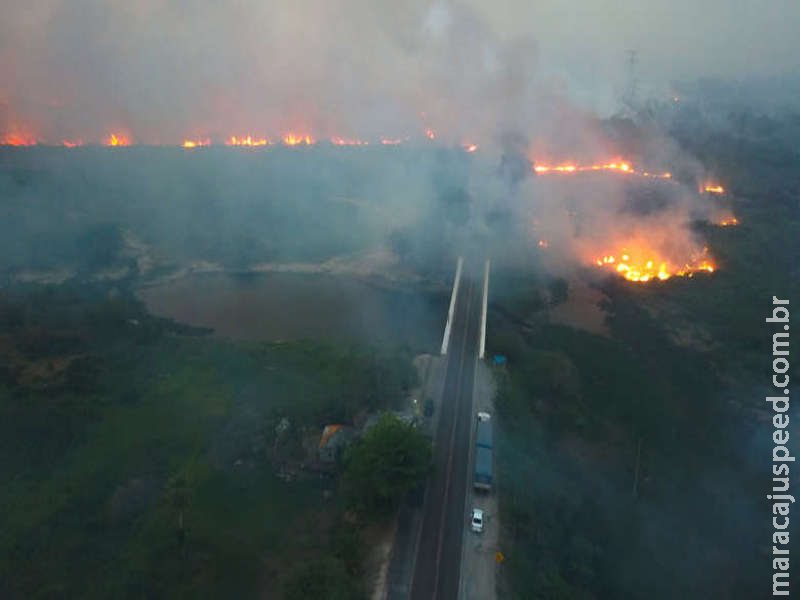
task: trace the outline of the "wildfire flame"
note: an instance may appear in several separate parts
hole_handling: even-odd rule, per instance
[[[207,138],[203,140],[185,140],[182,145],[185,148],[192,148],[206,146],[210,146],[210,140]]]
[[[434,132],[431,128],[426,128],[425,133],[429,140],[435,140],[436,136]]]
[[[469,144],[465,144],[462,146],[467,153],[472,153],[478,150],[478,145],[476,144],[471,144],[467,143]]]
[[[738,219],[734,216],[730,216],[730,217],[723,218],[719,223],[719,225],[724,227],[733,226],[737,226],[739,223]]]
[[[113,133],[104,141],[104,145],[109,146],[117,147],[118,146],[130,146],[130,139],[123,135],[118,136]]]
[[[297,135],[290,133],[282,137],[283,143],[288,146],[294,146],[303,144],[308,145],[313,145],[315,142],[314,138],[308,135],[303,136],[301,135]]]
[[[725,192],[724,188],[720,185],[706,185],[704,189],[705,189],[705,192],[709,193],[722,194]]]
[[[7,134],[4,138],[0,139],[0,145],[19,146],[30,146],[35,145],[38,143],[36,139],[30,136],[25,135],[13,134]]]
[[[681,276],[692,277],[694,273],[701,272],[713,273],[715,269],[714,265],[707,257],[707,248],[703,249],[702,253],[681,265],[658,257],[656,252],[645,248],[629,249],[623,246],[618,253],[604,255],[595,259],[595,265],[612,271],[630,281],[642,283],[657,279],[662,281],[674,276]]]
[[[232,136],[224,143],[229,146],[245,146],[249,147],[260,146],[265,146],[270,143],[268,139],[264,138],[253,138],[252,136],[240,137]]]
[[[66,140],[62,140],[61,144],[65,147],[68,148],[73,148],[78,147],[83,145],[83,141],[79,139],[79,140],[74,141]]]
[[[671,178],[671,173],[667,172],[659,174],[653,174],[647,171],[639,172],[632,167],[630,162],[624,161],[619,161],[607,163],[590,165],[579,165],[572,163],[568,163],[552,165],[536,163],[533,168],[534,172],[541,175],[553,173],[569,173],[592,172],[616,172],[626,174],[635,174],[646,177],[669,179]]]
[[[381,140],[381,144],[384,145],[398,145],[403,143],[405,139],[398,138],[392,139],[386,138],[382,138]]]
[[[549,242],[546,240],[538,240],[538,247],[543,248],[548,248],[549,246]]]

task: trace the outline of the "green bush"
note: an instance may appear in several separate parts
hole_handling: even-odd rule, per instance
[[[411,489],[423,481],[429,470],[432,453],[431,443],[416,427],[407,424],[388,412],[382,416],[377,423],[368,430],[361,441],[349,450],[345,457],[346,466],[343,483],[349,502],[357,509],[369,515],[379,515],[388,514],[397,507]]]

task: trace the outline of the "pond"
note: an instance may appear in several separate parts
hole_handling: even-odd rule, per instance
[[[139,295],[151,313],[191,325],[213,328],[216,335],[237,339],[269,341],[307,339],[374,344],[407,345],[416,352],[435,352],[439,350],[450,297],[413,290],[386,289],[350,277],[321,274],[276,273],[237,275],[216,273],[192,275],[140,290]]]

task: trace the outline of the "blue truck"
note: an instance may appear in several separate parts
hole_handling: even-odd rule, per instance
[[[493,438],[492,425],[491,421],[478,420],[476,428],[476,442],[477,446],[491,449],[493,446]]]
[[[491,420],[479,418],[476,427],[476,442],[475,463],[474,488],[481,490],[491,490],[492,486],[493,465],[492,456],[493,434]]]

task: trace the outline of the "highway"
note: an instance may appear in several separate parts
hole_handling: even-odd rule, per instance
[[[471,434],[474,423],[472,404],[474,377],[480,332],[482,283],[465,275],[460,282],[450,336],[446,372],[434,449],[434,470],[428,481],[411,587],[411,599],[416,600],[454,600],[458,597],[462,540],[467,512],[465,505],[467,486],[471,484],[471,475],[468,471]]]

